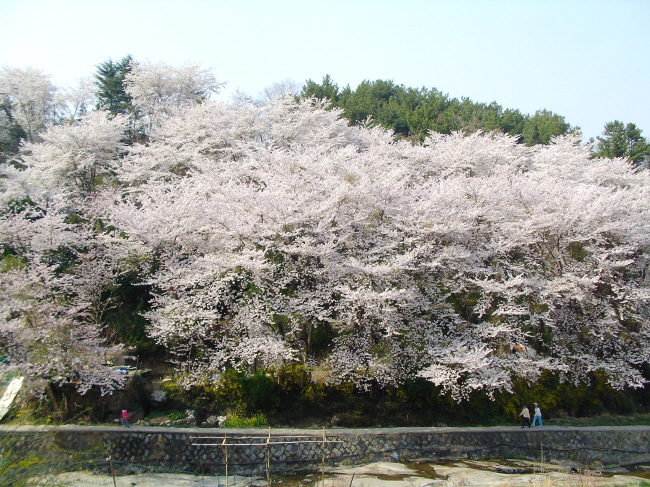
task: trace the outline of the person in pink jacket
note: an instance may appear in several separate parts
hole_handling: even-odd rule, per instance
[[[123,409],[121,415],[122,420],[122,424],[128,428],[130,427],[129,421],[130,417],[130,416],[127,410],[125,409]]]

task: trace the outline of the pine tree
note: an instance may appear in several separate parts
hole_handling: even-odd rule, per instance
[[[125,77],[131,70],[133,60],[130,54],[119,61],[109,60],[97,66],[97,72],[95,76],[97,86],[97,90],[96,94],[98,99],[97,108],[109,111],[112,115],[133,113],[132,97],[126,92],[124,83]]]
[[[605,158],[628,157],[635,165],[642,165],[645,160],[650,156],[650,146],[646,140],[642,135],[642,131],[632,123],[625,124],[617,120],[610,122],[605,125],[602,137],[597,137],[598,141],[596,156]]]

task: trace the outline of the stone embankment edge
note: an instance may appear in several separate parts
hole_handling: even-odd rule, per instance
[[[524,429],[517,427],[468,427],[328,429],[229,429],[150,427],[86,426],[68,425],[64,426],[0,426],[0,436],[9,435],[19,440],[14,447],[33,454],[68,455],[72,452],[101,452],[112,459],[121,470],[146,470],[224,473],[227,457],[230,470],[243,474],[264,472],[267,466],[274,471],[302,470],[326,465],[350,465],[378,461],[411,461],[420,460],[437,461],[479,458],[526,458],[532,460],[571,460],[586,466],[603,465],[627,465],[650,462],[650,426],[598,427],[551,427]],[[224,437],[229,446],[223,446]]]

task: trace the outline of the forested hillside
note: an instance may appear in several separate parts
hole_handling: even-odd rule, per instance
[[[312,97],[329,100],[332,106],[343,109],[342,115],[356,125],[371,119],[372,123],[394,130],[399,136],[421,141],[432,131],[447,134],[457,131],[473,133],[478,130],[489,132],[494,130],[516,136],[518,141],[527,145],[548,144],[553,137],[576,131],[563,117],[546,110],[539,110],[533,115],[526,115],[515,109],[505,109],[495,102],[488,104],[474,102],[467,98],[452,98],[436,89],[418,88],[409,88],[385,80],[364,81],[354,91],[347,86],[341,90],[327,75],[320,85],[308,79],[300,94],[303,99]]]
[[[432,132],[447,134],[458,132],[469,134],[479,131],[488,132],[495,131],[514,136],[518,143],[528,145],[549,144],[552,138],[562,135],[579,133],[580,128],[571,126],[564,117],[545,109],[539,110],[532,115],[522,113],[517,109],[505,109],[496,102],[487,103],[475,102],[468,98],[452,98],[436,89],[404,87],[389,80],[363,81],[354,91],[348,86],[342,89],[327,75],[320,84],[308,79],[300,93],[301,100],[313,98],[325,102],[328,108],[334,107],[342,109],[341,115],[353,125],[380,126],[393,131],[397,139],[406,138],[414,142],[422,142]],[[619,121],[606,123],[602,138],[598,137],[595,153],[601,157],[627,157],[639,166],[646,166],[650,153],[650,146],[642,135],[642,131],[632,123],[625,124]]]
[[[610,391],[645,387],[650,356],[649,256],[650,234],[650,173],[624,157],[597,157],[561,117],[542,110],[531,117],[497,106],[448,99],[436,91],[410,89],[381,82],[362,84],[356,91],[340,90],[326,78],[322,85],[307,83],[300,98],[278,96],[268,105],[214,102],[209,97],[223,86],[211,72],[197,65],[173,66],[125,60],[100,64],[93,107],[81,93],[50,113],[55,100],[18,104],[18,95],[4,95],[7,159],[0,184],[2,267],[0,297],[0,348],[3,372],[25,374],[35,394],[74,375],[78,392],[100,387],[104,394],[122,386],[125,377],[101,364],[121,356],[154,356],[167,362],[176,392],[219,390],[219,380],[272,380],[319,402],[327,387],[378,394],[424,383],[453,402],[513,392],[526,384],[598,384]],[[5,68],[2,87],[15,72]],[[378,123],[361,123],[372,113]]]

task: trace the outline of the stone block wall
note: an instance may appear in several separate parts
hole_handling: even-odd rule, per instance
[[[275,472],[320,468],[323,461],[328,465],[348,465],[379,461],[436,461],[456,459],[514,457],[538,460],[569,459],[588,466],[598,463],[604,465],[626,465],[650,461],[650,426],[577,428],[557,427],[522,429],[515,427],[473,428],[412,428],[297,430],[279,429],[269,430],[260,429],[242,430],[218,429],[138,427],[131,428],[63,426],[44,428],[1,428],[0,433],[21,438],[16,447],[32,453],[39,451],[67,455],[71,452],[88,452],[87,456],[111,456],[118,470],[143,469],[224,474],[227,456],[229,471],[241,475],[265,472],[267,464]]]

